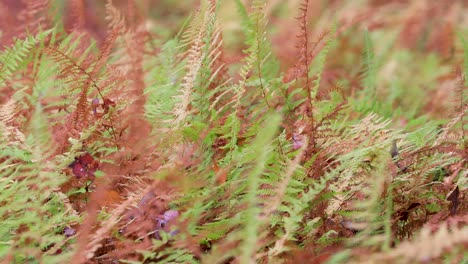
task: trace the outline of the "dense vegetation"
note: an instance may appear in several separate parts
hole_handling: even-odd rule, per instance
[[[390,1],[236,0],[164,1],[6,0],[0,3],[1,54],[0,60],[0,259],[5,263],[437,263],[464,263],[468,262],[467,168],[468,6],[465,1]]]

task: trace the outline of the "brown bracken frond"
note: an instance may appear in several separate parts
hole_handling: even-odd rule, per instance
[[[109,34],[104,42],[103,46],[101,47],[99,56],[97,58],[92,71],[89,76],[97,77],[96,76],[100,71],[105,64],[111,53],[114,44],[116,40],[119,35],[120,29],[118,28],[113,28],[109,33]]]
[[[57,48],[55,47],[48,47],[44,49],[46,54],[50,56],[53,60],[61,66],[61,76],[73,76],[67,80],[76,84],[72,89],[80,89],[79,97],[73,117],[72,124],[75,129],[81,130],[82,128],[87,126],[89,118],[90,106],[87,100],[87,98],[90,85],[95,88],[102,99],[104,100],[104,97],[96,81],[90,73],[72,58]]]
[[[310,82],[308,74],[308,69],[310,64],[309,51],[308,26],[308,14],[307,16],[308,10],[309,2],[310,1],[306,0],[301,3],[300,12],[300,16],[298,17],[300,34],[297,37],[299,41],[296,47],[299,52],[297,60],[297,64],[293,68],[289,69],[285,76],[283,78],[283,82],[287,83],[291,81],[302,77],[306,78],[306,88],[310,95]]]
[[[84,0],[71,0],[70,3],[70,9],[69,7],[70,17],[71,17],[73,22],[72,21],[71,31],[79,31],[83,29],[85,25],[85,19],[86,21],[85,14],[85,5]]]
[[[108,22],[108,26],[110,30],[116,29],[120,29],[120,33],[124,33],[126,31],[125,24],[125,18],[120,11],[120,10],[113,5],[113,0],[108,0],[105,6],[106,12],[106,19]]]
[[[50,6],[49,0],[12,0],[8,1],[2,1],[6,3],[0,4],[0,15],[3,17],[0,20],[0,26],[2,33],[2,44],[8,45],[12,43],[15,38],[22,38],[28,34],[34,35],[38,33],[40,29],[47,29],[51,27],[50,18],[48,14]]]
[[[432,37],[429,42],[427,46],[428,50],[433,51],[439,54],[443,59],[449,59],[452,55],[454,51],[454,45],[455,33],[453,25],[449,22],[445,22],[435,29],[432,33]]]
[[[19,13],[20,20],[22,20],[27,30],[34,34],[38,28],[48,26],[48,18],[46,15],[49,8],[49,0],[22,0],[25,5],[25,9]]]

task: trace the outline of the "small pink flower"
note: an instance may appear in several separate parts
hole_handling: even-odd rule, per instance
[[[97,114],[97,108],[99,107],[100,103],[98,98],[94,98],[92,101],[91,106],[92,104],[92,109],[94,114]]]
[[[175,210],[169,210],[165,212],[164,211],[163,218],[166,221],[170,221],[178,217],[179,216],[179,212]]]
[[[303,145],[304,144],[302,140],[302,136],[300,135],[294,134],[292,138],[293,142],[293,149],[295,150],[300,149]]]

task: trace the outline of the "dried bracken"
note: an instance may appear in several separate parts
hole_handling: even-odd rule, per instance
[[[429,1],[319,1],[315,0],[191,1],[123,0],[21,1],[4,0],[0,5],[1,48],[0,57],[0,246],[0,263],[337,263],[466,263],[468,160],[466,125],[468,73],[467,7],[463,1],[433,3]]]

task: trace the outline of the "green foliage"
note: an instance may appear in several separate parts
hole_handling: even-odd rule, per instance
[[[315,54],[300,54],[300,64],[290,74],[297,82],[285,81],[280,70],[281,54],[274,49],[270,20],[275,10],[265,0],[253,0],[249,7],[240,0],[234,2],[202,0],[182,33],[167,39],[152,36],[150,19],[143,24],[131,20],[140,6],[129,6],[129,15],[114,8],[110,0],[106,7],[110,31],[104,43],[91,40],[81,31],[66,33],[62,25],[17,40],[0,53],[0,90],[7,93],[0,109],[0,259],[13,263],[61,263],[73,258],[80,262],[109,262],[119,260],[125,263],[284,263],[298,256],[321,258],[322,251],[331,256],[326,263],[350,263],[363,261],[362,251],[368,253],[370,261],[423,261],[442,258],[456,259],[467,242],[462,217],[448,215],[467,209],[461,205],[465,196],[448,199],[448,189],[466,191],[466,141],[463,124],[466,110],[462,87],[456,117],[431,109],[439,104],[428,96],[440,91],[442,100],[454,99],[442,93],[454,87],[439,80],[452,78],[449,66],[438,54],[424,54],[395,46],[397,33],[378,29],[364,32],[363,39],[352,37],[361,27],[350,27],[346,33],[335,21]],[[222,12],[224,6],[236,7],[240,21],[235,24],[243,34],[238,63],[228,63],[222,58],[225,51]],[[464,38],[460,37],[463,49],[465,84],[468,71],[468,47]],[[80,158],[88,153],[100,167],[94,172]],[[83,227],[76,236],[64,237],[64,229],[71,226]],[[164,215],[170,208],[180,214],[169,224]],[[314,19],[304,22],[301,29],[308,32],[308,23],[323,23]],[[77,164],[91,170],[84,176],[79,174]],[[440,245],[427,245],[428,239],[436,239]],[[303,34],[306,50],[309,44],[307,34]],[[298,71],[302,64],[307,65],[305,72]],[[446,253],[446,246],[455,251]]]
[[[468,86],[468,50],[468,42],[460,33],[460,39],[462,43],[464,54],[464,74],[465,86]]]
[[[363,64],[361,80],[363,88],[360,94],[360,99],[354,104],[358,112],[364,113],[368,113],[372,111],[378,112],[379,108],[378,105],[378,101],[376,100],[377,92],[377,71],[376,58],[372,40],[369,32],[366,30],[364,33],[364,47],[362,57],[362,62]]]
[[[43,31],[35,36],[29,36],[25,39],[17,39],[13,45],[3,50],[0,55],[1,68],[0,69],[0,85],[3,86],[10,80],[14,77],[14,73],[23,67],[25,67],[29,61],[35,57],[31,53],[34,47],[43,41],[53,30],[49,30],[47,31]],[[35,49],[33,50],[36,52],[39,50]]]
[[[258,202],[257,194],[259,179],[265,169],[267,160],[267,156],[270,151],[270,146],[276,130],[280,123],[280,117],[276,115],[268,116],[265,121],[269,123],[261,129],[258,134],[252,145],[253,154],[255,158],[255,163],[246,180],[247,190],[246,200],[247,208],[245,212],[245,220],[243,220],[244,228],[244,241],[240,249],[242,253],[239,260],[244,263],[251,263],[255,262],[254,254],[256,253],[256,246],[258,239],[258,230],[259,224],[258,219],[260,211],[257,207],[257,200]]]
[[[376,82],[377,72],[375,61],[375,57],[373,44],[368,32],[367,29],[364,33],[364,44],[363,61],[364,67],[363,86],[365,87],[366,91],[372,93],[371,98],[375,98]]]
[[[20,262],[33,258],[37,259],[45,251],[44,259],[56,261],[65,259],[69,256],[69,252],[59,256],[54,256],[47,250],[63,240],[62,234],[64,227],[79,220],[78,216],[74,214],[65,196],[59,190],[59,186],[66,180],[64,175],[60,172],[59,160],[47,160],[54,150],[51,140],[46,121],[47,116],[38,104],[32,117],[24,133],[14,129],[2,130],[0,148],[0,158],[3,162],[0,166],[0,187],[3,191],[0,195],[2,205],[0,212],[2,224],[0,228],[1,240],[0,258],[13,258]],[[2,126],[8,125],[8,120],[2,117]],[[12,142],[8,137],[17,139]],[[9,255],[14,251],[15,255]]]

